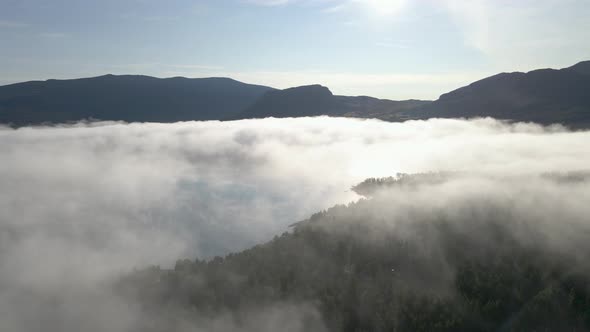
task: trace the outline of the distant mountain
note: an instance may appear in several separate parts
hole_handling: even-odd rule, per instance
[[[527,72],[503,73],[489,77],[443,95],[436,101],[406,114],[410,118],[422,119],[435,117],[450,118],[456,118],[491,117],[516,121],[529,121],[543,124],[560,123],[575,128],[590,128],[590,60],[561,70],[543,69]]]
[[[385,120],[403,120],[398,115],[403,111],[428,104],[428,101],[411,100],[403,101],[395,101],[380,99],[364,96],[355,97],[341,96],[336,96],[326,87],[319,85],[311,85],[279,90],[273,90],[268,92],[247,109],[237,115],[232,119],[241,119],[275,117],[279,118],[290,117],[318,116],[320,115],[368,118],[379,118]]]
[[[87,119],[118,120],[133,122],[168,122],[194,120],[228,120],[273,117],[298,117],[323,115],[364,118],[376,118],[388,121],[401,121],[409,119],[490,117],[515,121],[537,122],[543,124],[560,123],[573,128],[590,128],[590,60],[561,70],[544,69],[527,72],[502,73],[481,80],[443,95],[435,102],[416,100],[395,101],[362,96],[352,97],[334,95],[326,86],[312,85],[279,90],[264,86],[246,84],[227,78],[211,78],[191,79],[179,77],[163,79],[145,76],[118,76],[110,75],[81,79],[36,81],[0,86],[0,123],[10,123],[16,126],[48,122],[57,123]]]
[[[15,125],[37,124],[45,122],[57,123],[80,120],[90,118],[104,120],[167,122],[190,120],[216,120],[226,118],[246,108],[266,92],[273,90],[269,87],[242,83],[228,78],[211,78],[191,79],[180,77],[162,79],[146,76],[116,75],[106,75],[98,77],[80,79],[36,81],[0,86],[0,123],[11,123]]]
[[[371,97],[365,96],[350,97],[346,96],[335,96],[339,103],[346,112],[341,115],[346,117],[367,118],[374,118],[386,121],[401,121],[409,119],[405,113],[405,112],[409,112],[422,106],[430,104],[433,101],[419,100],[408,100],[396,101],[384,99],[379,99]]]
[[[322,115],[330,115],[335,113],[337,107],[334,96],[328,88],[320,85],[310,85],[280,90],[276,90],[267,92],[252,105],[234,118],[238,119],[276,117],[296,117]]]

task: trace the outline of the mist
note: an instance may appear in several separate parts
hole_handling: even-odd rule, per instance
[[[587,180],[574,183],[544,179],[545,174],[585,171],[590,163],[588,147],[590,132],[520,123],[511,124],[491,119],[410,121],[402,123],[321,117],[313,118],[248,120],[227,122],[188,122],[169,124],[141,123],[83,123],[58,127],[0,128],[0,319],[3,328],[13,331],[59,330],[64,331],[125,331],[135,329],[145,318],[137,306],[106,290],[107,281],[132,269],[154,264],[170,268],[178,258],[206,258],[238,251],[268,240],[289,229],[289,225],[333,205],[357,200],[361,198],[349,188],[367,178],[389,176],[397,173],[456,172],[452,182],[381,192],[373,210],[409,224],[425,220],[429,214],[443,214],[463,222],[465,214],[480,218],[502,210],[529,227],[534,221],[547,247],[560,252],[573,252],[585,239],[590,191]],[[312,304],[285,304],[284,309],[253,308],[265,324],[288,312],[316,317]],[[231,320],[217,317],[200,322],[203,330],[273,330],[277,327],[256,325],[224,325]],[[294,318],[292,331],[302,331],[307,328]],[[527,241],[527,233],[518,228],[517,239]]]

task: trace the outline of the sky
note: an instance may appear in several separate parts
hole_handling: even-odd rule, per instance
[[[584,0],[326,0],[62,0],[0,0],[0,85],[36,79],[89,77],[107,74],[142,74],[160,77],[184,76],[189,77],[227,76],[246,82],[282,88],[317,83],[326,85],[336,94],[373,96],[392,99],[436,99],[441,94],[498,72],[526,71],[538,68],[562,68],[590,58],[590,0]]]

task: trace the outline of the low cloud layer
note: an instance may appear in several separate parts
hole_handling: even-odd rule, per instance
[[[328,118],[250,120],[231,122],[190,122],[171,124],[143,124],[99,123],[43,128],[0,129],[0,317],[14,331],[34,331],[52,323],[63,331],[78,330],[89,322],[84,316],[96,317],[95,330],[126,330],[137,317],[134,306],[119,302],[115,295],[104,295],[100,285],[111,277],[132,268],[155,264],[169,266],[178,258],[209,257],[243,249],[287,230],[288,225],[322,209],[359,198],[348,188],[366,178],[387,176],[400,172],[411,173],[437,171],[475,172],[492,176],[517,177],[584,170],[590,165],[590,155],[587,150],[590,132],[571,132],[559,127],[546,128],[530,124],[507,124],[490,119],[472,120],[436,120],[389,123],[379,121]],[[487,183],[468,182],[474,192],[485,192]],[[21,315],[36,302],[34,322]],[[110,317],[107,325],[101,325],[102,317]],[[580,195],[587,195],[589,191],[578,189]],[[553,190],[539,186],[535,190]]]

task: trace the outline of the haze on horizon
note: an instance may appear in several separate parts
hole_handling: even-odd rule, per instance
[[[37,79],[86,77],[107,74],[142,74],[163,77],[177,76],[196,77],[225,76],[247,82],[282,88],[317,83],[329,86],[335,94],[364,95],[393,99],[435,99],[441,94],[500,71],[524,71],[545,67],[562,68],[590,57],[590,8],[584,0],[497,1],[419,0],[179,0],[166,3],[154,0],[113,0],[97,1],[53,0],[9,0],[0,2],[0,39],[3,43],[0,58],[0,85]]]

